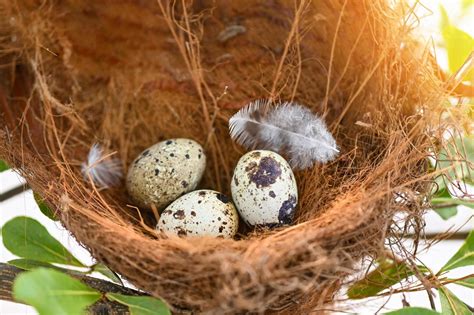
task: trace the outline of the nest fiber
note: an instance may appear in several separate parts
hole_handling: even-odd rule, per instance
[[[141,289],[164,300],[177,312],[229,313],[270,311],[294,314],[321,311],[331,306],[337,293],[362,259],[376,256],[384,250],[384,239],[392,234],[393,213],[404,211],[414,218],[423,210],[422,197],[426,190],[426,149],[431,140],[425,135],[441,95],[422,47],[410,38],[414,19],[411,8],[403,3],[382,0],[248,1],[78,1],[0,0],[0,43],[1,47],[0,90],[1,121],[0,156],[17,169],[27,180],[32,189],[45,198],[63,224],[92,255]],[[213,189],[229,194],[233,169],[245,150],[230,140],[227,121],[239,109],[255,99],[298,102],[325,119],[342,153],[333,162],[296,172],[300,200],[294,225],[275,229],[242,230],[235,240],[166,237],[153,232],[157,216],[151,211],[141,211],[132,205],[123,187],[101,190],[81,177],[81,167],[91,146],[97,141],[123,161],[123,171],[140,151],[161,140],[181,137],[195,139],[205,147],[208,163],[200,188]]]

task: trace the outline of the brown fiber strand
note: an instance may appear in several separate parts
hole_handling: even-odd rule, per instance
[[[425,208],[430,178],[426,161],[428,149],[439,142],[441,131],[436,130],[446,92],[438,78],[438,70],[422,46],[413,39],[405,16],[414,10],[403,1],[397,4],[385,0],[247,1],[169,1],[157,0],[80,1],[0,0],[0,121],[5,127],[0,132],[0,157],[17,168],[34,190],[54,206],[62,223],[96,258],[123,276],[137,287],[165,300],[177,312],[219,314],[272,312],[284,314],[318,313],[333,308],[334,296],[363,259],[372,259],[385,252],[383,240],[393,234],[394,212],[408,213],[409,225],[421,230],[420,216]],[[291,99],[307,106],[333,126],[341,154],[335,161],[296,173],[300,197],[295,225],[271,230],[242,228],[236,240],[167,237],[154,231],[157,213],[141,211],[131,204],[123,187],[101,191],[82,178],[80,167],[93,143],[100,142],[123,160],[124,170],[141,150],[161,140],[179,137],[192,138],[204,145],[209,162],[200,188],[218,189],[228,194],[233,168],[244,150],[230,140],[227,121],[239,108],[258,98]],[[218,38],[220,33],[235,24],[243,25],[246,31],[222,42]],[[395,199],[396,194],[405,196],[404,203]],[[459,116],[450,112],[452,120]]]

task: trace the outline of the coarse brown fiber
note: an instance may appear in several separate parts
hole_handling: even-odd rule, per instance
[[[94,256],[139,288],[165,300],[176,311],[215,314],[277,312],[292,314],[317,313],[332,307],[335,295],[349,276],[354,274],[361,259],[375,257],[384,251],[384,240],[393,233],[393,213],[400,211],[408,213],[408,222],[415,222],[425,206],[423,196],[427,193],[426,153],[433,140],[427,132],[439,114],[439,105],[444,96],[423,46],[414,41],[412,33],[416,18],[407,3],[384,0],[352,0],[182,1],[126,0],[78,1],[0,0],[0,96],[2,128],[0,141],[0,156],[17,168],[34,190],[45,198],[65,226]],[[228,195],[233,168],[244,150],[230,140],[227,120],[241,107],[258,98],[299,102],[326,119],[342,152],[335,161],[296,173],[300,198],[294,225],[273,230],[242,230],[236,240],[166,237],[153,232],[155,216],[132,206],[123,188],[99,190],[81,176],[80,167],[93,143],[99,142],[123,161],[124,170],[140,151],[162,139],[182,137],[194,139],[205,147],[209,163],[200,187],[218,190]]]

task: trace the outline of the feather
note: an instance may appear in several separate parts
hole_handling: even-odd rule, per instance
[[[122,177],[122,166],[120,160],[117,158],[111,158],[110,155],[103,155],[103,150],[99,144],[95,143],[92,146],[88,154],[86,162],[82,163],[81,170],[85,181],[92,180],[95,185],[100,189],[104,189],[119,185]]]
[[[295,103],[285,102],[270,107],[268,101],[257,100],[244,107],[229,120],[230,136],[238,143],[249,149],[264,149],[287,154],[291,166],[296,169],[302,169],[310,167],[316,162],[325,163],[335,158],[339,152],[335,141],[322,119],[313,114],[308,108]]]

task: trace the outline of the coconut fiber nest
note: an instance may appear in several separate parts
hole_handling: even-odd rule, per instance
[[[361,260],[375,257],[384,251],[384,240],[393,234],[394,213],[403,211],[417,223],[427,189],[426,151],[432,140],[426,135],[441,99],[440,89],[422,47],[412,39],[412,28],[417,22],[410,7],[384,0],[246,1],[150,1],[1,0],[0,26],[1,60],[0,76],[1,130],[0,157],[16,168],[27,180],[32,189],[45,198],[63,224],[92,255],[141,289],[164,300],[177,312],[214,313],[276,312],[297,314],[321,311],[330,307],[341,287],[357,270]],[[142,150],[161,140],[180,137],[194,139],[205,147],[208,162],[200,188],[214,189],[230,195],[230,180],[237,161],[246,151],[229,139],[228,120],[233,114],[252,100],[263,99],[299,102],[325,119],[342,153],[334,161],[295,173],[300,198],[293,225],[273,229],[250,229],[243,224],[236,239],[166,237],[155,232],[156,214],[133,206],[124,187],[102,190],[82,178],[81,167],[91,146],[98,141],[123,162],[123,171]]]

